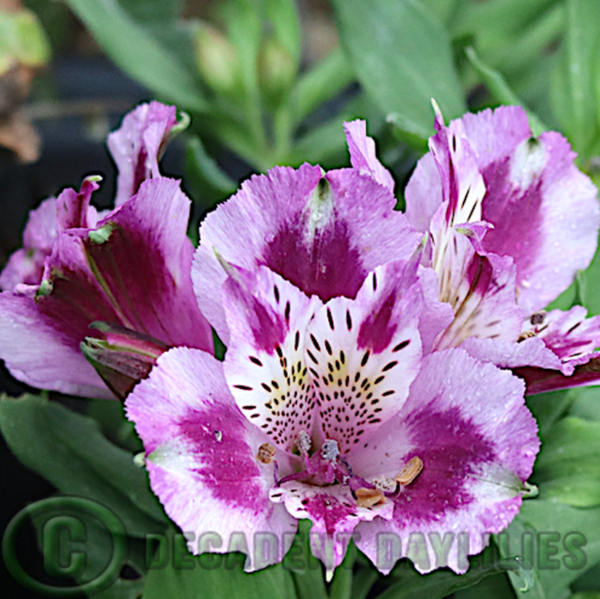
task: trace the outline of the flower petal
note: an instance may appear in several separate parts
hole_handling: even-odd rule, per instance
[[[346,138],[351,160],[352,167],[357,170],[360,174],[369,176],[393,193],[394,189],[394,181],[388,170],[381,164],[376,155],[375,141],[366,135],[366,122],[363,120],[356,120],[344,123]]]
[[[250,571],[281,561],[295,534],[296,522],[283,506],[271,503],[268,490],[274,485],[274,463],[266,464],[257,459],[259,447],[269,439],[243,417],[228,391],[220,363],[200,349],[175,348],[160,356],[148,379],[139,383],[126,401],[127,417],[133,421],[145,447],[151,487],[158,496],[170,518],[186,533],[194,533],[189,548],[195,555],[206,551],[220,553],[237,550],[247,553],[246,569]],[[277,543],[275,553],[261,558],[261,542],[264,538]],[[278,454],[275,459],[283,465],[286,461],[286,456]]]
[[[7,368],[15,378],[36,388],[53,390],[68,394],[109,399],[114,397],[92,366],[88,363],[79,350],[79,343],[71,343],[66,334],[60,332],[55,321],[41,312],[35,300],[31,297],[15,295],[8,291],[0,294],[0,356],[5,362]],[[70,310],[69,315],[71,319],[76,320],[78,316],[77,310]]]
[[[499,532],[507,526],[520,509],[522,484],[530,476],[539,446],[536,423],[523,401],[524,385],[519,379],[490,365],[478,362],[459,349],[433,353],[425,359],[419,375],[412,385],[410,396],[399,414],[382,427],[381,431],[353,455],[351,463],[355,473],[368,480],[382,475],[393,477],[415,456],[421,458],[424,470],[394,497],[394,517],[388,522],[380,520],[359,525],[356,530],[362,536],[356,545],[386,574],[396,560],[408,554],[419,571],[426,572],[446,565],[460,573],[469,568],[466,556],[479,552],[487,543],[486,534]],[[445,539],[443,556],[439,552],[441,539]],[[389,556],[390,543],[393,550]]]
[[[170,345],[182,345],[212,350],[212,334],[196,303],[191,283],[190,270],[194,248],[186,233],[190,207],[190,201],[183,193],[177,180],[158,177],[142,183],[136,196],[119,207],[99,222],[95,232],[84,230],[77,233],[83,240],[88,260],[101,280],[104,288],[120,311],[122,323],[129,328],[156,338]]]
[[[243,414],[256,426],[261,428],[271,439],[274,445],[288,451],[293,450],[300,429],[310,433],[313,423],[314,395],[303,352],[307,324],[321,304],[316,295],[309,299],[304,293],[266,267],[250,272],[232,267],[232,275],[223,286],[224,305],[231,336],[224,367],[229,388]]]
[[[393,504],[388,502],[370,507],[359,507],[348,486],[337,485],[326,487],[319,487],[294,481],[290,481],[272,489],[269,495],[273,501],[283,502],[288,512],[297,519],[309,518],[313,523],[310,533],[311,550],[314,556],[323,561],[329,576],[343,560],[354,529],[361,522],[369,522],[376,518],[391,519],[393,511]]]
[[[422,305],[421,287],[416,281],[416,271],[414,263],[394,262],[378,268],[368,275],[355,300],[336,297],[319,310],[308,326],[305,359],[315,386],[320,423],[326,437],[337,441],[342,454],[350,453],[362,440],[368,440],[381,424],[398,412],[407,397],[410,385],[418,371],[421,357],[421,344],[419,332],[419,321]]]
[[[324,301],[337,296],[354,297],[367,273],[377,266],[390,260],[408,258],[418,243],[418,238],[401,213],[393,210],[396,202],[393,194],[370,178],[350,169],[329,172],[325,177],[319,167],[304,165],[297,169],[278,167],[261,176],[255,176],[243,183],[240,191],[206,218],[200,229],[201,244],[194,259],[193,274],[194,286],[201,309],[224,341],[228,340],[228,331],[218,291],[226,277],[215,256],[214,249],[228,262],[250,270],[263,263],[310,295],[316,294]]]
[[[532,139],[523,109],[515,107],[500,107],[493,112],[487,110],[475,115],[464,115],[462,121],[481,168],[487,190],[483,205],[483,219],[495,225],[485,236],[485,246],[488,252],[512,256],[517,266],[517,283],[519,287],[519,305],[527,315],[543,308],[571,284],[577,271],[587,268],[595,253],[600,217],[597,199],[597,191],[587,176],[581,173],[574,165],[575,156],[565,138],[555,132],[543,133],[537,141]]]
[[[124,117],[121,127],[108,136],[107,145],[119,171],[117,182],[117,189],[115,204],[117,206],[134,196],[137,192],[141,183],[148,178],[159,176],[158,161],[166,143],[170,132],[176,123],[176,108],[154,101],[139,106]]]

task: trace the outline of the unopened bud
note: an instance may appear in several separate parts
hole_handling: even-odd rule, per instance
[[[279,103],[283,98],[294,82],[297,72],[297,64],[290,52],[280,41],[275,38],[271,38],[263,42],[259,55],[258,61],[259,81],[263,93],[268,100],[274,103]]]
[[[196,57],[199,70],[207,84],[217,92],[226,95],[234,95],[240,87],[241,79],[241,64],[235,48],[224,35],[210,25],[202,24],[197,29],[195,41]]]
[[[148,376],[158,357],[168,349],[167,345],[156,339],[118,325],[113,325],[101,322],[95,322],[90,326],[98,331],[98,337],[86,337],[80,346],[83,354],[96,370],[114,394],[120,399],[124,399],[137,383]]]

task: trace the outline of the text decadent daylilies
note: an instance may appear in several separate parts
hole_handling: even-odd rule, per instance
[[[93,370],[80,375],[77,349],[93,320],[112,323],[105,340],[118,346],[123,335],[149,359],[134,382],[152,369],[127,397],[126,410],[145,446],[150,483],[172,520],[199,539],[206,533],[218,533],[223,543],[210,549],[222,553],[234,546],[254,556],[255,532],[290,539],[300,517],[313,521],[311,548],[331,573],[344,557],[350,533],[356,533],[356,545],[385,573],[401,555],[382,561],[379,555],[381,533],[397,535],[405,548],[414,533],[421,533],[430,559],[414,561],[420,572],[439,567],[436,544],[449,533],[469,536],[468,555],[482,550],[488,534],[502,531],[517,513],[539,446],[536,423],[524,402],[524,394],[594,382],[600,323],[578,306],[567,312],[540,312],[592,261],[600,222],[595,187],[575,168],[569,144],[558,133],[546,133],[533,141],[523,110],[510,106],[463,117],[446,127],[440,114],[435,115],[437,131],[406,189],[407,214],[395,211],[394,182],[377,158],[363,121],[346,124],[352,167],[324,173],[319,167],[277,168],[246,181],[239,192],[204,219],[190,277],[201,312],[189,298],[191,251],[184,232],[190,206],[175,182],[159,176],[157,157],[175,120],[148,119],[143,115],[170,108],[155,104],[138,108],[119,131],[128,131],[119,165],[119,206],[107,215],[92,218],[88,209],[91,181],[58,197],[50,223],[41,222],[42,208],[32,214],[25,238],[26,253],[11,260],[0,281],[6,290],[0,297],[0,355],[16,377],[38,386],[93,396],[100,384]],[[203,314],[228,347],[223,363],[212,357]],[[45,266],[28,280],[18,273],[21,257],[38,257]],[[456,542],[447,551],[446,564],[459,573],[468,568]],[[279,562],[290,545],[287,541],[269,560]],[[70,358],[57,365],[53,352]],[[247,570],[265,566],[248,559]]]

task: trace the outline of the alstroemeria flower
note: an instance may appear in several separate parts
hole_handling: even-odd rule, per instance
[[[539,311],[571,284],[578,270],[586,268],[594,255],[600,221],[596,190],[589,179],[576,169],[568,142],[556,132],[544,133],[537,140],[532,138],[524,111],[517,107],[501,107],[494,111],[466,115],[446,126],[440,113],[436,114],[437,134],[429,140],[430,152],[420,160],[406,190],[407,216],[415,228],[429,233],[430,247],[424,263],[438,273],[439,299],[452,304],[455,316],[449,327],[436,339],[435,348],[455,347],[461,344],[476,357],[507,368],[530,367],[546,380],[549,375],[538,370],[557,370],[552,377],[556,385],[573,386],[584,383],[582,378],[563,379],[574,372],[574,368],[594,358],[593,350],[600,344],[600,328],[595,320],[579,327],[582,319],[578,310],[565,313],[554,312],[543,327],[527,325],[540,317]],[[574,320],[570,326],[560,326],[561,322]],[[585,381],[589,383],[590,373],[587,368]]]
[[[212,333],[195,300],[190,273],[194,248],[186,233],[191,201],[183,194],[177,181],[165,178],[155,171],[152,178],[141,182],[135,178],[135,193],[111,212],[100,214],[90,205],[91,195],[98,186],[94,178],[86,178],[79,192],[66,188],[56,200],[48,200],[33,214],[25,233],[27,248],[36,250],[36,269],[43,263],[43,273],[11,277],[9,288],[0,295],[0,356],[17,379],[35,387],[94,397],[112,397],[105,384],[80,351],[80,344],[94,332],[88,327],[97,320],[121,326],[170,346],[180,345],[212,350]],[[122,138],[122,148],[130,143],[129,165],[138,165],[134,172],[144,172],[140,165],[156,163],[158,150],[175,117],[175,108],[152,103],[138,108],[125,119],[124,129],[113,133],[113,140]],[[135,120],[144,114],[146,130],[138,132],[144,143],[131,142],[131,119]]]
[[[298,169],[278,167],[272,169],[265,175],[254,176],[243,183],[239,192],[206,217],[200,228],[200,246],[195,256],[192,276],[200,307],[223,341],[227,343],[229,333],[218,289],[227,278],[215,255],[215,249],[227,261],[248,270],[264,264],[308,294],[315,294],[325,301],[338,296],[355,297],[368,272],[390,260],[409,259],[422,237],[408,223],[404,215],[394,209],[396,202],[393,192],[393,180],[375,158],[373,141],[366,137],[364,123],[348,127],[347,136],[354,168],[336,170],[324,173],[320,167],[305,164]]]
[[[153,101],[147,104],[142,104],[124,117],[121,127],[108,135],[107,143],[112,157],[118,167],[117,190],[114,206],[118,206],[135,195],[143,181],[153,176],[159,176],[158,161],[176,126],[176,108]],[[56,198],[49,198],[43,201],[37,209],[31,211],[23,235],[23,247],[12,254],[0,275],[0,288],[5,291],[11,290],[19,284],[38,285],[42,279],[45,260],[50,254],[57,235],[69,228],[78,226],[91,228],[95,226],[99,218],[99,214],[93,206],[88,206],[86,214],[80,216],[86,221],[81,223],[73,222],[67,211],[76,209],[76,193],[71,190],[63,192],[75,196],[68,200],[63,194],[60,208]]]
[[[351,534],[358,531],[355,541],[381,571],[388,572],[417,533],[422,535],[427,561],[408,555],[422,572],[447,565],[459,573],[469,568],[466,556],[480,551],[487,541],[485,535],[504,529],[519,510],[524,482],[530,474],[539,445],[535,421],[523,403],[524,383],[509,373],[473,359],[460,348],[437,352],[423,359],[419,329],[424,297],[415,261],[395,261],[371,271],[353,297],[335,297],[324,303],[318,295],[309,295],[263,265],[249,272],[230,265],[222,292],[223,309],[231,341],[223,364],[198,350],[175,348],[160,356],[148,379],[139,383],[125,401],[127,412],[144,443],[151,486],[172,519],[187,533],[192,553],[242,551],[248,555],[248,571],[280,561],[289,547],[299,518],[312,520],[311,547],[331,575],[344,556]]]

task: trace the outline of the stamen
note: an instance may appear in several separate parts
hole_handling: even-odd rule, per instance
[[[297,438],[296,445],[301,455],[307,455],[310,450],[312,443],[311,438],[305,430],[300,430]]]
[[[269,464],[273,462],[276,451],[275,447],[268,443],[264,443],[258,448],[257,458],[261,463],[265,464]]]
[[[369,508],[374,506],[385,502],[385,497],[384,492],[380,489],[359,488],[355,492],[357,500],[357,506],[362,507]]]
[[[399,474],[394,477],[394,480],[403,486],[408,485],[413,482],[423,469],[423,461],[419,457],[415,456],[407,463],[405,467],[401,470]]]
[[[322,444],[321,454],[324,459],[330,462],[335,462],[340,453],[338,442],[334,440],[328,439]]]
[[[517,342],[519,343],[525,340],[530,338],[535,337],[535,332],[531,331],[526,331],[522,333],[518,336]]]
[[[396,491],[398,483],[395,479],[382,475],[372,480],[373,484],[376,488],[381,490],[387,493],[393,493]]]

